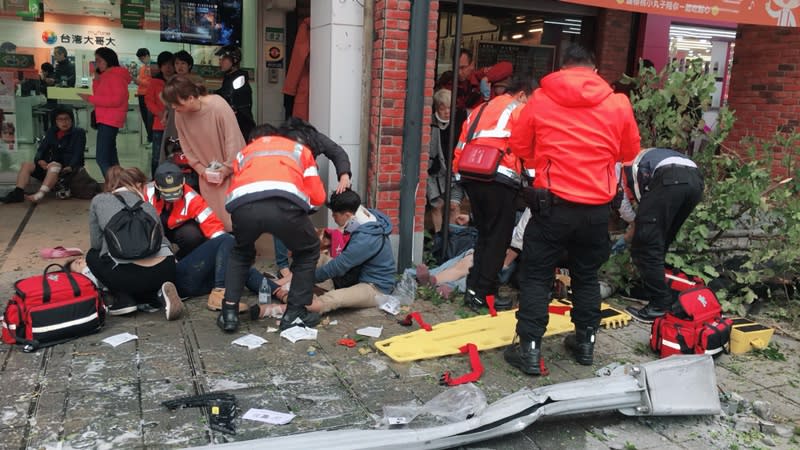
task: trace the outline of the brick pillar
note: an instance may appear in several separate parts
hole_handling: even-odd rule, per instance
[[[370,83],[370,100],[369,151],[367,177],[367,200],[369,205],[382,211],[390,217],[396,234],[399,221],[399,201],[400,195],[402,137],[406,90],[411,0],[379,0],[375,2],[374,24],[375,38],[372,57],[372,75]],[[431,103],[434,80],[438,11],[438,1],[431,1],[428,31],[428,43],[425,88],[425,107],[423,115],[420,181],[417,191],[415,234],[422,233],[424,224],[425,192],[430,131]],[[421,248],[415,254],[416,261],[421,254]]]
[[[800,131],[800,67],[800,29],[761,26],[741,25],[738,29],[728,99],[728,106],[735,111],[736,122],[727,140],[727,145],[739,150],[743,150],[740,140],[747,136],[769,139],[777,132],[787,132]]]
[[[630,43],[630,37],[632,22],[632,13],[618,10],[602,9],[597,18],[597,28],[595,54],[597,61],[598,72],[607,82],[612,83],[620,79],[627,69],[627,65]]]

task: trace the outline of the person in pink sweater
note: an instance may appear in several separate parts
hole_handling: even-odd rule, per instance
[[[163,100],[174,109],[176,126],[182,149],[190,164],[199,176],[200,192],[216,215],[222,220],[226,231],[232,231],[230,215],[225,208],[225,198],[232,171],[232,162],[236,155],[246,145],[233,110],[224,98],[217,95],[209,95],[201,79],[193,75],[177,75],[167,82],[162,92]]]
[[[93,82],[93,94],[77,94],[84,100],[93,105],[97,126],[96,161],[104,177],[110,166],[119,165],[116,143],[116,139],[119,129],[123,127],[127,116],[129,95],[128,86],[132,79],[127,69],[120,66],[118,56],[111,48],[101,47],[95,50],[96,73]]]

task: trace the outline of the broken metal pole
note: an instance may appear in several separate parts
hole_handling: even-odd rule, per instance
[[[499,437],[521,431],[540,418],[593,412],[618,410],[624,414],[638,416],[679,415],[714,415],[720,413],[713,359],[709,356],[678,355],[638,365],[621,366],[609,376],[562,383],[531,389],[525,388],[490,405],[478,416],[450,424],[415,429],[347,430],[324,431],[216,445],[214,449],[279,449],[283,450],[319,448],[332,449],[439,449],[455,447]]]

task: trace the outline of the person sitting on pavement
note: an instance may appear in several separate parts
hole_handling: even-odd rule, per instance
[[[144,190],[145,199],[155,208],[168,239],[179,247],[176,255],[178,259],[175,283],[180,297],[191,297],[208,295],[208,309],[216,311],[221,310],[222,300],[225,294],[224,279],[230,252],[235,242],[233,236],[225,232],[223,224],[210,208],[202,197],[185,183],[184,175],[178,166],[170,162],[164,162],[157,167],[154,181],[147,184]],[[257,293],[266,276],[252,267],[245,285],[252,291]],[[239,312],[247,312],[247,305],[242,304]],[[278,286],[268,280],[272,291]]]
[[[648,148],[639,153],[633,162],[625,165],[623,172],[625,180],[624,187],[626,197],[638,204],[633,225],[634,229],[631,245],[631,257],[639,272],[648,304],[640,309],[631,306],[625,309],[636,319],[649,324],[670,310],[675,299],[665,281],[665,256],[682,225],[702,198],[704,187],[703,178],[695,162],[682,153],[667,148]]]
[[[407,269],[406,272],[411,276],[415,276],[419,285],[434,287],[442,297],[449,298],[454,291],[465,292],[468,274],[473,264],[474,249],[469,249],[431,270],[424,264],[420,264],[414,269]],[[522,238],[531,214],[529,208],[526,208],[520,217],[512,233],[511,243],[506,251],[501,269],[498,274],[499,284],[508,284],[517,266],[517,260],[522,248]]]
[[[164,308],[167,320],[174,320],[180,317],[183,306],[174,283],[176,276],[176,262],[167,238],[162,235],[160,248],[150,255],[142,258],[131,260],[116,258],[111,255],[105,233],[106,228],[115,216],[126,207],[133,207],[141,201],[141,210],[158,222],[159,218],[154,207],[145,201],[142,193],[147,179],[143,172],[137,168],[123,168],[119,166],[112,166],[106,173],[106,192],[95,196],[91,203],[89,213],[90,249],[86,255],[86,263],[98,281],[110,291],[117,299],[107,308],[110,315],[122,315],[134,312],[138,309],[149,311]]]
[[[365,308],[377,306],[376,296],[391,293],[395,283],[395,262],[389,237],[392,229],[391,223],[387,216],[379,211],[362,207],[359,194],[348,189],[339,194],[333,192],[328,203],[328,207],[336,224],[344,229],[345,235],[349,235],[349,240],[339,255],[325,262],[321,259],[321,263],[315,272],[315,282],[325,289],[329,289],[325,294],[314,297],[307,310],[317,313],[325,313],[340,308]],[[292,280],[290,275],[277,281],[283,285]],[[295,288],[293,283],[290,290]]]
[[[54,124],[47,132],[44,139],[40,143],[33,161],[23,163],[18,173],[16,187],[2,199],[3,203],[16,203],[21,202],[26,198],[34,203],[39,201],[54,188],[60,177],[66,177],[84,166],[84,150],[86,146],[86,132],[81,128],[74,126],[74,117],[71,109],[60,108],[54,112]],[[41,186],[35,194],[24,196],[24,190],[31,177],[41,181]]]

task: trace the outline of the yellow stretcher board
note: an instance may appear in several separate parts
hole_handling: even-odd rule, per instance
[[[499,312],[494,318],[487,314],[433,325],[431,331],[419,330],[389,338],[375,343],[377,348],[395,361],[404,362],[441,357],[460,353],[459,348],[467,343],[474,343],[479,351],[507,346],[511,344],[515,336],[516,320],[516,310]],[[601,325],[607,328],[615,328],[627,325],[631,319],[631,316],[602,302],[601,309]],[[546,336],[567,333],[574,330],[569,313],[559,314],[550,312]],[[555,300],[550,306],[570,306],[570,302],[565,300]]]

